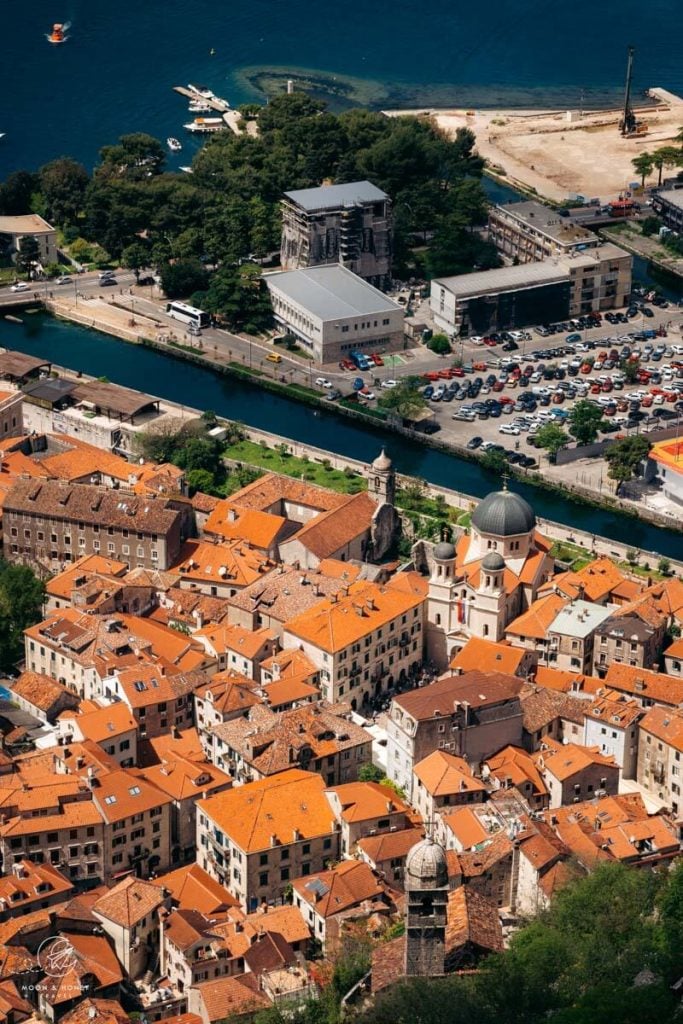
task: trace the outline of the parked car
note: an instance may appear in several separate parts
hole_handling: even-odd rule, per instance
[[[19,281],[12,285],[10,290],[15,293],[20,292],[26,291],[30,289],[29,283]]]
[[[483,440],[480,436],[476,435],[469,439],[465,447],[470,450],[475,450],[481,446],[483,442]]]

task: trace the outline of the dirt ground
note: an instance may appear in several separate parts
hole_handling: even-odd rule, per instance
[[[494,167],[503,168],[510,185],[521,184],[547,198],[560,201],[577,194],[588,198],[599,197],[602,203],[614,198],[638,177],[631,164],[632,158],[645,151],[651,151],[671,142],[683,126],[683,99],[661,89],[652,89],[649,94],[660,102],[656,107],[635,109],[638,120],[647,123],[648,131],[638,137],[622,138],[618,130],[620,111],[581,112],[525,110],[444,111],[436,110],[419,112],[431,114],[438,125],[448,132],[454,132],[461,127],[468,127],[476,133],[478,151]],[[415,111],[387,111],[391,114],[419,113]],[[649,183],[656,183],[656,171]]]

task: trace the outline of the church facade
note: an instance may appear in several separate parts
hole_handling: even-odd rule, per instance
[[[551,543],[536,528],[536,517],[530,505],[516,493],[504,489],[490,494],[478,505],[472,515],[470,533],[459,538],[456,545],[444,540],[433,547],[427,613],[427,658],[439,671],[444,669],[472,635],[497,641],[503,638],[506,626],[535,600],[540,587],[553,576],[554,561],[550,553]]]

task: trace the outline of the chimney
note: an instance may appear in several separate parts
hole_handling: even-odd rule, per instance
[[[298,828],[294,828],[292,834],[292,842],[299,842],[302,838],[302,834]]]
[[[237,511],[233,508],[228,509],[228,522],[233,523],[237,521],[238,516]]]
[[[394,806],[392,801],[389,798],[386,802],[386,806],[387,812],[391,814],[394,810]]]
[[[15,877],[19,879],[24,878],[28,876],[28,872],[24,866],[23,862],[19,862],[12,865],[12,872]]]
[[[371,611],[375,609],[375,602],[373,597],[367,597],[366,602],[367,608]]]
[[[277,836],[275,834],[271,834],[270,839],[270,847],[273,848],[277,847],[279,845]]]

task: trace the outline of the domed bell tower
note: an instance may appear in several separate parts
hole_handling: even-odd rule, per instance
[[[376,501],[379,507],[383,504],[394,505],[395,493],[395,473],[391,459],[387,455],[383,447],[380,454],[371,464],[368,485],[368,494]]]
[[[405,976],[435,977],[445,975],[445,943],[449,886],[446,856],[442,847],[429,838],[425,838],[409,851],[406,861],[404,884],[406,896],[406,919]]]

